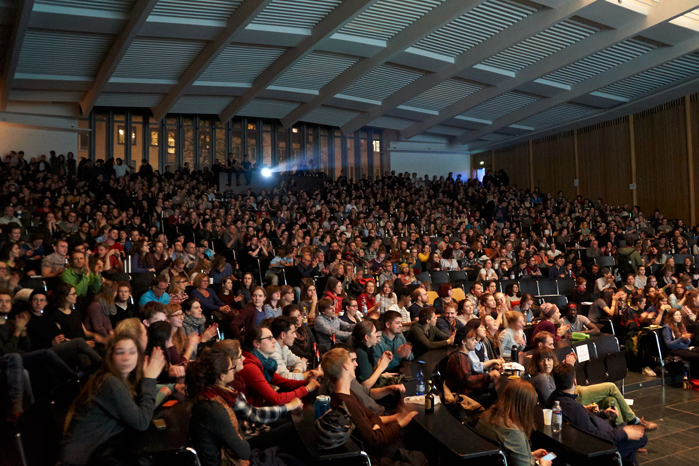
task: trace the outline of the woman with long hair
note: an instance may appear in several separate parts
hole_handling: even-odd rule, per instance
[[[267,297],[264,304],[263,308],[265,313],[266,318],[273,318],[281,316],[282,312],[282,308],[279,303],[281,298],[281,294],[280,287],[273,285],[271,285],[266,288],[266,293]]]
[[[233,318],[238,312],[238,302],[243,300],[243,295],[238,295],[236,296],[233,290],[234,286],[234,282],[233,278],[229,276],[230,277],[225,277],[221,280],[219,290],[217,293],[218,298],[225,304],[229,306],[231,310],[230,314]]]
[[[191,293],[191,297],[197,299],[201,305],[202,309],[207,316],[211,316],[216,319],[220,320],[226,316],[230,311],[230,307],[221,301],[216,294],[213,289],[209,288],[209,276],[204,273],[199,273],[193,279],[193,284],[195,288]]]
[[[110,318],[118,313],[115,304],[115,300],[117,293],[117,284],[111,282],[103,283],[99,293],[94,298],[92,303],[88,306],[84,323],[87,330],[99,336],[103,339],[106,339],[113,335],[113,327]]]
[[[235,307],[240,310],[246,307],[249,303],[251,299],[251,292],[254,285],[254,279],[252,273],[246,271],[243,275],[242,280],[235,281],[236,285],[234,293],[236,297],[235,299],[236,303]],[[243,299],[239,299],[241,295]]]
[[[358,308],[363,315],[365,306],[367,310],[367,315],[374,315],[379,309],[381,305],[381,300],[376,297],[376,284],[373,279],[369,279],[364,286],[364,292],[358,296],[357,300]]]
[[[552,462],[542,458],[548,454],[547,450],[539,449],[532,452],[528,440],[534,426],[534,414],[537,401],[537,394],[533,386],[523,379],[515,379],[510,382],[496,402],[484,413],[479,422],[476,430],[481,434],[499,443],[503,446],[509,465],[516,466],[551,466]]]
[[[469,299],[464,299],[459,301],[457,305],[457,314],[456,318],[461,324],[466,325],[470,321],[478,318],[474,313],[474,309],[473,302]]]
[[[99,448],[126,428],[142,431],[147,429],[152,419],[155,406],[156,390],[156,379],[165,365],[165,357],[160,349],[153,350],[149,357],[144,357],[143,351],[133,336],[126,334],[118,334],[108,342],[102,366],[90,377],[73,405],[72,415],[69,415],[68,428],[64,436],[59,461],[65,464],[84,465],[93,461],[100,462],[92,456]]]
[[[683,321],[685,318],[683,311],[676,309],[670,309],[665,316],[665,321],[662,332],[663,340],[671,355],[677,356],[690,363],[690,374],[695,379],[699,374],[699,352],[692,347],[693,334],[687,331],[686,327]]]
[[[75,307],[77,300],[77,294],[75,288],[69,284],[63,283],[57,287],[54,293],[55,298],[56,308],[53,313],[53,317],[66,339],[81,338],[87,341],[88,346],[95,347],[95,342],[103,343],[107,340],[99,334],[87,330],[83,322],[82,314]]]
[[[177,364],[183,363],[191,359],[195,353],[199,340],[199,334],[190,334],[188,337],[183,328],[185,313],[180,305],[168,304],[165,308],[169,323],[172,327],[171,336],[171,345],[168,346],[167,351],[168,361]]]
[[[534,320],[534,316],[532,307],[534,303],[534,297],[528,293],[524,293],[520,299],[519,306],[515,307],[514,310],[517,310],[523,314],[525,318],[525,323],[530,324]]]
[[[139,240],[134,244],[131,259],[131,273],[151,273],[155,274],[155,260],[150,251],[150,246],[148,242],[144,240]]]
[[[294,304],[289,304],[283,308],[282,315],[290,318],[295,322],[296,330],[296,336],[293,345],[289,347],[294,354],[300,357],[305,358],[310,362],[315,357],[315,353],[313,349],[316,342],[313,332],[309,328],[303,321],[303,315],[298,306]]]
[[[187,278],[183,275],[176,275],[171,278],[169,286],[168,293],[170,297],[170,304],[180,304],[189,298],[188,294],[186,292],[187,282]]]
[[[551,374],[555,366],[559,364],[556,356],[552,349],[542,346],[533,352],[531,359],[527,368],[527,372],[531,377],[530,382],[534,387],[538,395],[539,400],[542,404],[546,402],[555,389],[555,383]]]
[[[437,292],[438,296],[434,301],[433,305],[437,311],[437,314],[442,314],[445,305],[453,301],[453,285],[450,283],[444,283],[440,284]]]
[[[382,315],[393,305],[397,305],[397,297],[394,291],[394,287],[389,281],[385,281],[381,287],[381,292],[376,296],[379,303],[380,314]]]
[[[314,280],[311,278],[302,278],[301,283],[302,287],[299,307],[301,311],[303,319],[307,321],[308,325],[313,326],[317,312],[317,301],[318,303],[317,289]]]
[[[356,380],[369,389],[374,387],[392,359],[394,355],[389,351],[385,351],[381,356],[378,361],[374,360],[373,348],[379,340],[380,336],[376,330],[376,326],[373,321],[369,320],[358,323],[354,328],[352,334],[353,341],[357,356]]]
[[[454,341],[458,349],[450,355],[446,367],[445,382],[450,390],[456,394],[463,394],[476,401],[486,408],[490,406],[497,397],[493,384],[499,380],[501,374],[494,366],[486,373],[481,365],[481,371],[477,372],[474,368],[470,353],[476,350],[477,340],[477,332],[469,327],[461,327],[456,333]]]
[[[183,328],[186,335],[196,334],[200,336],[200,343],[204,343],[207,342],[217,335],[218,324],[216,322],[206,327],[206,318],[204,317],[201,305],[196,298],[190,298],[181,304],[181,307],[185,314],[183,322]]]

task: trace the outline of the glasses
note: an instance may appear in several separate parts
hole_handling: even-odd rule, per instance
[[[187,282],[185,280],[181,280],[176,282],[178,283],[176,284],[182,284]]]
[[[183,317],[184,315],[184,313],[182,312],[177,312],[175,313],[170,316],[171,318],[174,317]]]
[[[270,336],[264,337],[259,339],[258,341],[263,342],[261,341],[268,340],[273,340],[274,338],[271,334]]]
[[[231,371],[235,370],[235,365],[234,365],[230,367],[229,367],[227,371],[227,372],[231,372]]]

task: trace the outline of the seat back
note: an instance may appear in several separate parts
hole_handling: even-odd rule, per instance
[[[568,301],[565,295],[544,295],[539,298],[543,301],[541,302],[546,302],[554,304],[563,312],[563,308],[567,303]]]
[[[434,302],[438,297],[438,296],[437,292],[432,291],[428,291],[428,303],[430,306],[434,304]]]
[[[508,287],[514,284],[517,284],[521,287],[519,284],[519,280],[503,279],[505,280],[500,280],[498,283],[499,291],[504,293],[508,293],[507,292]]]
[[[620,350],[619,345],[617,338],[613,335],[601,335],[593,340],[598,358],[600,357],[604,357],[609,354],[616,352]]]
[[[547,278],[539,278],[537,280],[539,292],[539,295],[557,295],[559,294],[557,282],[555,279]]]
[[[48,397],[44,397],[33,404],[21,414],[17,421],[16,428],[16,443],[23,466],[52,466],[57,462],[61,438],[58,433],[59,429],[53,418],[51,402]]]
[[[450,278],[448,272],[444,271],[430,271],[431,281],[432,285],[436,287],[437,286],[444,283],[450,283]]]
[[[605,356],[605,364],[607,372],[607,380],[610,382],[616,382],[624,379],[627,373],[628,369],[627,370],[626,352],[622,351],[612,353]]]
[[[416,280],[417,280],[422,283],[426,282],[427,283],[431,284],[432,282],[431,277],[429,273],[425,271],[415,275]]]
[[[457,301],[457,303],[464,299],[465,299],[465,293],[463,289],[459,287],[454,287],[453,290],[452,298]]]
[[[599,265],[601,267],[614,267],[616,264],[615,258],[611,256],[601,256],[596,258],[595,259],[595,263]]]
[[[524,293],[528,293],[534,296],[538,296],[540,294],[539,291],[537,280],[530,278],[526,278],[519,281],[520,292],[524,294]]]
[[[564,278],[562,279],[557,279],[558,291],[559,294],[568,296],[574,292],[575,284],[575,280],[572,278]]]

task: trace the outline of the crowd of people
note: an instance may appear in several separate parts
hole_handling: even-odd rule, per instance
[[[667,351],[697,366],[699,279],[691,254],[699,254],[695,232],[678,219],[667,219],[657,210],[646,218],[638,206],[610,206],[601,199],[569,198],[511,186],[505,172],[488,173],[483,180],[387,173],[379,179],[325,179],[323,188],[312,192],[298,190],[292,178],[269,190],[251,188],[242,196],[219,191],[216,174],[231,163],[220,163],[212,169],[154,170],[145,160],[136,173],[124,168],[121,160],[75,162],[73,154],[25,160],[22,152],[6,156],[0,169],[5,179],[0,198],[0,368],[8,395],[5,419],[13,424],[32,401],[65,380],[79,377],[84,387],[71,412],[59,460],[64,465],[90,465],[106,454],[128,457],[128,449],[115,448],[128,431],[147,429],[156,408],[168,399],[193,400],[190,433],[203,465],[261,463],[263,457],[294,465],[288,412],[301,408],[301,399],[325,384],[333,391],[332,405],[345,408],[374,457],[420,464],[425,457],[402,446],[399,434],[414,416],[401,400],[405,390],[401,369],[417,356],[442,347],[452,350],[444,385],[488,408],[478,426],[482,433],[501,442],[516,465],[546,464],[545,451],[530,451],[526,439],[532,430],[531,405],[560,401],[566,420],[613,441],[625,458],[635,463],[635,453],[645,445],[644,431],[658,426],[635,416],[611,383],[593,389],[576,385],[572,359],[558,364],[550,349],[579,333],[599,334],[606,320],[616,316],[627,330],[661,324]],[[576,284],[565,310],[520,292],[516,281],[538,277],[574,279]],[[530,383],[509,383],[503,392],[497,389],[503,362],[513,357],[512,348],[536,349],[529,365]],[[457,300],[457,284],[444,283],[432,291],[422,272],[464,271],[471,283]],[[618,268],[598,267],[594,258],[617,257]],[[608,397],[618,400],[617,411],[603,406]],[[499,292],[497,280],[511,280],[505,292]],[[534,326],[529,342],[523,328]]]

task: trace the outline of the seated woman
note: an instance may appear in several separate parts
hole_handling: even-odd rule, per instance
[[[87,330],[83,322],[83,318],[79,310],[75,309],[77,301],[77,294],[75,288],[67,283],[62,283],[54,292],[56,307],[52,315],[54,320],[60,329],[66,340],[80,338],[87,341],[88,345],[94,348],[95,343],[106,343],[106,338],[97,333]]]
[[[478,318],[474,313],[474,307],[473,302],[469,299],[464,299],[459,301],[457,305],[457,314],[456,318],[462,325],[466,325],[469,321],[473,320],[477,320]]]
[[[479,433],[492,440],[501,444],[505,451],[508,466],[551,466],[552,462],[542,458],[548,454],[547,450],[539,449],[532,452],[529,443],[528,439],[534,427],[534,412],[537,402],[537,395],[532,385],[521,379],[516,379],[509,383],[498,400],[484,413],[479,422],[476,429]]]
[[[183,308],[179,305],[168,304],[165,308],[168,320],[172,327],[171,336],[171,341],[172,345],[168,347],[168,358],[169,362],[177,360],[175,364],[179,364],[194,358],[196,354],[197,347],[200,341],[199,334],[191,334],[187,335],[183,327],[185,316]],[[176,351],[178,356],[174,355]]]
[[[359,310],[357,300],[349,297],[346,297],[343,301],[343,308],[344,312],[342,316],[339,317],[341,320],[351,325],[355,325],[364,320],[363,316]]]
[[[170,297],[170,304],[180,304],[189,298],[189,297],[185,290],[186,290],[188,279],[183,275],[178,275],[171,278],[168,293]]]
[[[476,332],[476,345],[474,350],[469,352],[468,355],[471,361],[471,367],[473,372],[479,374],[485,372],[491,368],[497,368],[505,363],[504,359],[495,357],[495,356],[489,341],[486,328],[479,319],[475,319],[468,322],[465,327]],[[492,322],[492,317],[488,317]]]
[[[189,336],[193,334],[199,335],[201,344],[207,342],[217,335],[218,324],[216,323],[206,326],[206,319],[203,315],[201,306],[197,299],[193,298],[189,298],[182,303],[181,307],[185,314],[182,327],[184,331],[185,335]]]
[[[88,306],[84,323],[87,330],[99,335],[105,340],[114,334],[110,317],[116,314],[115,300],[117,292],[117,286],[112,282],[103,283],[99,293],[95,295],[92,303]]]
[[[252,273],[248,272],[243,274],[242,280],[236,280],[233,294],[236,296],[236,306],[235,304],[236,309],[241,310],[251,301],[252,290],[254,287],[254,279]],[[237,298],[242,295],[242,300]]]
[[[380,337],[373,321],[364,321],[357,324],[352,333],[352,339],[356,351],[357,357],[356,380],[366,387],[371,388],[376,384],[382,373],[386,370],[394,355],[389,351],[384,352],[377,362],[375,362],[372,348],[378,341]]]
[[[693,378],[699,377],[699,352],[695,349],[691,349],[693,334],[688,332],[683,321],[683,314],[681,310],[675,309],[670,309],[665,316],[665,322],[662,333],[665,344],[669,350],[669,354],[677,356],[690,363],[690,373]]]
[[[534,312],[532,308],[534,301],[533,295],[526,293],[521,296],[520,300],[519,305],[512,309],[522,313],[524,317],[527,324],[530,324],[535,319]]]
[[[506,329],[501,332],[499,336],[501,351],[501,356],[506,359],[510,359],[512,347],[516,345],[521,352],[527,345],[526,336],[523,331],[524,325],[524,316],[519,311],[507,311],[505,315]]]
[[[532,340],[539,331],[546,331],[554,335],[555,342],[557,342],[566,335],[570,326],[569,324],[556,327],[559,322],[561,315],[557,305],[550,303],[543,303],[539,309],[542,320],[535,328],[532,334]]]
[[[255,458],[259,455],[276,464],[285,464],[280,458],[274,456],[274,451],[252,451],[245,434],[244,425],[239,424],[238,417],[255,422],[273,422],[286,412],[301,406],[300,400],[296,398],[286,405],[273,408],[254,408],[247,404],[244,396],[228,386],[235,380],[235,372],[242,368],[242,357],[238,346],[228,348],[218,347],[212,350],[207,350],[199,359],[188,366],[186,378],[188,396],[196,401],[189,422],[189,429],[193,445],[203,466],[217,466],[224,462],[228,464],[252,464],[257,464]],[[230,352],[238,355],[235,359],[229,357]],[[226,341],[225,344],[238,342]]]
[[[301,295],[299,306],[302,315],[302,319],[311,326],[313,326],[317,313],[317,303],[318,301],[316,285],[312,278],[303,278],[301,281],[302,286]]]
[[[453,287],[451,283],[447,283],[440,284],[437,292],[438,296],[433,303],[433,307],[435,307],[437,314],[440,315],[443,313],[446,304],[454,301],[453,297]]]
[[[497,273],[493,268],[492,259],[488,259],[484,261],[483,267],[479,271],[477,277],[477,281],[499,280]]]
[[[149,358],[144,358],[143,352],[137,341],[129,334],[117,335],[108,341],[103,365],[88,381],[73,404],[74,411],[67,421],[68,427],[63,439],[59,461],[64,464],[83,465],[96,461],[93,455],[110,440],[127,428],[145,432],[152,419],[155,406],[156,392],[156,379],[165,365],[164,355],[159,348],[154,349]],[[109,455],[114,456],[119,450],[115,448]]]
[[[493,385],[500,377],[500,371],[493,369],[486,373],[474,373],[469,353],[475,350],[477,342],[476,331],[463,327],[456,332],[455,341],[458,349],[450,355],[447,364],[445,378],[446,386],[454,393],[464,394],[487,408],[498,398]]]
[[[378,316],[377,312],[380,308],[381,303],[380,299],[377,299],[376,292],[376,285],[374,281],[370,279],[364,284],[364,292],[358,296],[357,301],[359,310],[363,315],[371,317]],[[366,315],[365,314],[365,308],[366,310]]]
[[[243,295],[236,295],[233,290],[234,286],[234,280],[230,277],[224,277],[220,283],[220,288],[217,295],[221,301],[231,309],[227,316],[215,316],[224,321],[228,316],[233,317],[238,314],[238,302],[243,300]]]
[[[335,311],[335,315],[339,315],[342,310],[342,301],[346,295],[343,289],[342,281],[334,277],[330,277],[327,282],[324,295],[327,298],[333,301]]]
[[[192,297],[197,299],[201,305],[203,311],[205,315],[210,316],[225,314],[230,312],[230,307],[224,304],[218,297],[213,289],[209,288],[209,276],[203,273],[195,275],[193,283],[195,288],[192,292]]]
[[[381,292],[375,297],[379,303],[379,307],[380,315],[382,315],[393,305],[397,304],[397,297],[394,292],[394,288],[391,282],[385,281],[381,287]]]
[[[314,361],[315,353],[314,349],[317,348],[316,341],[313,333],[303,321],[303,316],[297,305],[293,304],[289,304],[283,308],[282,315],[294,319],[296,327],[296,336],[293,345],[289,348],[294,354],[300,357],[305,358],[309,361]]]
[[[266,288],[266,293],[267,297],[264,304],[263,308],[265,315],[267,319],[273,318],[281,316],[282,310],[282,306],[280,305],[281,293],[280,287],[273,285],[271,285]]]
[[[235,382],[235,386],[249,401],[254,406],[263,406],[264,404],[279,405],[287,403],[296,398],[302,398],[319,387],[319,382],[314,379],[309,381],[285,379],[276,373],[277,363],[271,356],[275,350],[275,341],[270,328],[256,326],[246,331],[243,344],[243,368]],[[279,387],[280,391],[275,391],[272,386]]]
[[[614,400],[621,416],[621,421],[634,425],[642,425],[648,431],[656,429],[658,424],[637,417],[626,401],[616,385],[609,382],[585,386],[577,385],[576,389],[577,401],[589,410],[608,409],[612,400]],[[557,358],[552,350],[546,347],[539,347],[533,354],[527,370],[531,376],[530,383],[534,386],[540,402],[545,403],[556,389],[552,371],[558,364]],[[566,356],[566,363],[574,365],[577,358],[571,353]]]

